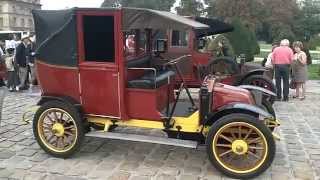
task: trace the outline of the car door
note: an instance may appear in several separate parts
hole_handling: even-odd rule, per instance
[[[94,115],[105,116],[115,118],[120,118],[119,95],[119,68],[116,56],[117,48],[117,40],[115,35],[116,29],[115,17],[113,13],[91,12],[83,12],[78,14],[77,20],[78,22],[79,58],[79,78],[81,90],[81,99],[84,110],[87,114]]]

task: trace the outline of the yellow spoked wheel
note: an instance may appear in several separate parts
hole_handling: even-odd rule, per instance
[[[39,144],[45,151],[54,156],[64,158],[69,156],[75,152],[79,147],[84,135],[83,129],[83,125],[79,114],[75,108],[58,101],[49,101],[40,107],[36,114],[35,114],[33,126],[35,138],[36,138]]]
[[[218,169],[227,175],[234,178],[251,178],[258,175],[267,169],[272,162],[275,154],[275,143],[271,132],[267,126],[254,117],[246,114],[231,114],[221,118],[215,123],[212,126],[207,137],[207,151],[212,164]]]

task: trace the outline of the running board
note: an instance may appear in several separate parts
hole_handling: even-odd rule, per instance
[[[84,136],[93,137],[104,138],[111,139],[126,140],[130,141],[143,142],[160,144],[176,146],[190,148],[197,148],[198,143],[195,141],[187,140],[183,140],[171,138],[162,137],[150,136],[133,134],[123,133],[108,132],[100,131],[93,131],[88,133]]]

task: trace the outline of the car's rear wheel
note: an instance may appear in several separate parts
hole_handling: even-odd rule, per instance
[[[261,174],[271,165],[275,155],[275,143],[271,132],[264,124],[254,117],[246,114],[241,114],[237,113],[224,116],[215,122],[210,129],[206,140],[208,156],[211,162],[215,167],[226,175],[235,178],[243,179],[252,178]]]
[[[276,93],[276,88],[272,80],[262,75],[252,75],[243,80],[244,81],[240,84],[247,85],[251,85],[261,87],[273,92]],[[272,96],[270,97],[264,97],[264,99],[268,100],[272,105],[276,99]]]
[[[52,155],[56,157],[65,158],[70,156],[76,152],[79,148],[84,138],[84,124],[80,115],[76,108],[72,106],[59,101],[50,101],[45,103],[39,108],[34,117],[33,126],[34,135],[38,143],[43,150]]]

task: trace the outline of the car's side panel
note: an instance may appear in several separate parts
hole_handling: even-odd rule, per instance
[[[78,68],[64,66],[60,66],[47,64],[42,61],[40,61],[36,60],[37,77],[41,88],[42,88],[42,93],[44,96],[50,94],[48,95],[67,96],[73,97],[72,98],[77,101],[80,102],[79,82],[78,75]]]

